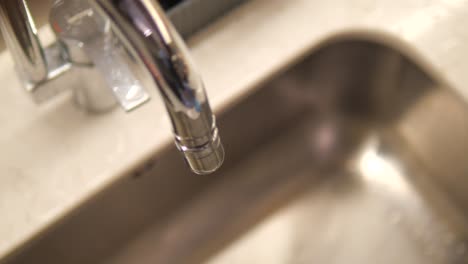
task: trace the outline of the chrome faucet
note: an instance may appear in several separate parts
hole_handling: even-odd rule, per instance
[[[163,12],[156,0],[56,0],[51,8],[50,24],[57,37],[57,41],[45,48],[41,45],[37,31],[25,0],[1,0],[0,5],[0,17],[1,27],[7,46],[15,60],[18,73],[27,91],[31,93],[34,99],[40,102],[63,90],[71,88],[79,105],[92,112],[103,111],[112,107],[116,101],[127,111],[135,109],[149,99],[149,94],[145,88],[149,86],[158,90],[163,99],[173,127],[176,146],[183,154],[192,171],[198,174],[211,173],[220,167],[224,158],[224,150],[219,138],[217,126],[206,95],[203,83],[191,60],[185,44]]]

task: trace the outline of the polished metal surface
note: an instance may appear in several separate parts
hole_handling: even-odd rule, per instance
[[[155,89],[158,89],[163,99],[172,123],[177,147],[184,155],[185,159],[192,171],[198,174],[205,174],[212,173],[220,167],[224,159],[224,151],[218,134],[218,130],[205,92],[204,85],[192,62],[184,42],[174,29],[157,2],[153,1],[133,1],[123,0],[119,1],[97,0],[91,0],[91,4],[97,11],[110,20],[111,25],[120,41],[135,53],[146,68],[150,75]]]
[[[88,1],[78,1],[56,0],[52,6],[50,14],[50,22],[54,31],[60,42],[68,52],[68,56],[70,61],[79,68],[81,68],[91,65],[104,81],[100,89],[114,95],[117,100],[125,111],[130,111],[138,107],[149,100],[149,95],[143,87],[141,82],[135,72],[136,64],[130,54],[116,38],[112,31],[108,20],[94,11]],[[84,96],[85,98],[93,96]]]
[[[350,35],[328,41],[311,51],[310,55],[235,104],[218,119],[229,159],[214,177],[190,177],[189,172],[177,164],[177,151],[173,148],[162,151],[128,177],[123,177],[12,256],[4,263],[217,263],[428,263],[455,264],[468,262],[467,234],[468,228],[468,167],[465,156],[468,149],[468,106],[450,88],[397,50],[355,35]]]
[[[42,48],[36,28],[26,3],[25,0],[20,1],[14,0],[5,0],[0,3],[0,12],[2,31],[6,37],[7,44],[18,65],[18,69],[27,82],[36,83],[46,80],[48,76],[48,68],[44,50]],[[17,32],[21,32],[21,34],[17,34]]]
[[[153,1],[117,1],[57,0],[53,3],[50,14],[50,24],[57,37],[57,42],[47,48],[42,47],[33,21],[25,0],[7,0],[0,2],[0,18],[3,34],[16,62],[22,80],[26,83],[26,87],[36,99],[46,100],[60,90],[70,88],[74,91],[76,103],[89,112],[102,112],[110,109],[115,103],[114,96],[125,111],[131,111],[149,100],[149,95],[143,86],[148,86],[144,76],[148,75],[151,80],[149,85],[160,92],[172,122],[176,145],[183,154],[188,165],[196,174],[205,174],[212,173],[220,167],[224,159],[224,151],[218,134],[218,130],[205,91],[203,83],[192,62],[184,42],[176,32],[157,2]]]
[[[104,85],[101,75],[94,70],[94,66],[88,60],[77,63],[73,63],[73,54],[80,54],[81,47],[70,45],[66,50],[59,41],[45,47],[40,41],[34,19],[31,15],[26,0],[7,0],[0,2],[0,22],[3,38],[15,62],[20,81],[36,102],[42,103],[67,90],[73,90],[75,100],[84,110],[91,112],[104,112],[112,108],[115,104],[112,94],[108,89],[103,89]]]
[[[164,6],[164,1],[161,2],[166,11],[169,18],[178,32],[184,38],[188,38],[195,33],[224,15],[231,10],[237,7],[248,0],[225,0],[221,1],[217,0],[182,0],[174,6],[175,1],[168,1],[174,4]],[[38,28],[41,27],[47,23],[49,10],[54,0],[26,0]],[[2,36],[0,36],[0,50],[4,50],[4,45]]]

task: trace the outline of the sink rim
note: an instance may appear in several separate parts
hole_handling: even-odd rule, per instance
[[[223,82],[212,76],[221,73],[209,65],[213,65],[213,60],[205,59],[206,54],[202,46],[210,45],[210,53],[216,52],[217,56],[222,60],[230,61],[233,57],[222,53],[228,50],[233,51],[246,51],[246,47],[241,46],[237,47],[222,40],[222,36],[227,33],[245,32],[243,26],[247,21],[249,24],[256,23],[263,23],[267,18],[280,32],[274,32],[274,38],[280,33],[290,39],[298,40],[298,46],[284,49],[278,54],[290,58],[312,43],[317,41],[317,34],[321,34],[328,31],[335,31],[336,28],[343,27],[342,22],[354,24],[358,23],[358,27],[385,28],[393,32],[400,32],[394,28],[391,22],[400,22],[402,18],[411,25],[417,25],[419,21],[429,17],[434,14],[430,12],[421,16],[421,6],[405,5],[405,13],[399,14],[395,17],[386,13],[383,16],[389,20],[382,19],[381,21],[365,20],[373,17],[366,14],[373,14],[373,10],[363,9],[354,9],[349,6],[349,11],[346,15],[350,14],[349,21],[340,17],[341,13],[330,13],[328,9],[323,13],[330,17],[329,21],[335,21],[339,24],[326,24],[318,23],[321,27],[318,33],[312,30],[310,35],[294,35],[305,28],[284,28],[285,23],[297,23],[308,22],[307,25],[316,25],[316,19],[321,20],[323,17],[319,14],[316,16],[310,16],[309,11],[322,8],[322,4],[319,6],[308,1],[292,1],[280,7],[286,8],[280,17],[286,19],[282,21],[278,18],[271,21],[270,16],[273,15],[265,5],[270,5],[270,3],[265,4],[260,1],[251,1],[246,6],[217,25],[211,28],[211,33],[206,34],[202,37],[204,44],[195,45],[197,60],[201,65],[207,75],[212,75],[208,80],[215,88],[219,87]],[[218,93],[208,85],[208,92],[215,95],[212,100],[214,106],[220,108],[230,100],[224,101],[231,96],[243,93],[242,89],[246,89],[266,75],[263,73],[270,72],[284,61],[278,62],[278,57],[273,60],[261,54],[256,54],[254,61],[257,60],[251,68],[262,68],[261,62],[265,59],[271,61],[274,66],[268,65],[271,69],[266,70],[263,68],[254,76],[250,76],[246,79],[242,79],[242,73],[237,72],[233,76],[240,79],[232,78],[225,74],[221,74],[224,78],[233,82],[234,91],[231,91],[224,94]],[[408,36],[405,32],[401,32],[401,36],[406,39],[423,53],[432,61],[433,65],[438,65],[440,71],[447,71],[451,69],[450,65],[454,62],[460,62],[462,66],[457,65],[458,69],[464,67],[462,58],[454,59],[448,58],[451,53],[444,51],[441,43],[426,41],[425,43],[421,42],[422,36]],[[465,17],[463,14],[458,14],[447,8],[450,7],[450,3],[442,3],[435,1],[435,3],[428,3],[423,7],[424,11],[433,11],[435,6],[437,10],[448,10],[448,18],[458,18],[464,21]],[[268,44],[273,37],[266,29],[259,29],[251,34],[258,34],[255,38],[247,39],[247,43],[249,47],[256,43],[261,43]],[[455,71],[447,73],[446,77],[454,83],[451,87],[459,88],[463,88],[463,73]],[[104,175],[97,175],[103,179],[99,184],[98,189],[115,180],[113,177],[117,177],[122,174],[109,173]],[[347,10],[347,1],[330,1],[325,4],[326,9],[330,4],[335,7],[338,6]],[[78,201],[94,195],[97,191],[90,190],[74,200]],[[75,207],[76,203],[60,206],[60,212],[69,212],[71,207]],[[432,40],[443,40],[443,35],[433,30],[430,33],[434,32]],[[154,153],[153,151],[140,150],[140,157],[148,157]],[[38,226],[43,226],[51,223],[42,221],[33,223],[35,231]],[[114,122],[109,122],[116,127],[121,124],[122,118],[114,118]],[[460,34],[454,36],[450,36],[450,40],[458,40],[462,41],[464,37]],[[407,21],[407,15],[411,18],[413,14],[418,15],[415,19]],[[248,14],[257,11],[255,19]],[[125,119],[133,125],[138,121]],[[131,167],[142,162],[134,160]],[[22,221],[23,215],[18,214],[18,221]],[[19,236],[16,235],[10,240],[17,241]],[[308,16],[306,21],[302,20],[304,13]],[[166,144],[164,142],[157,144],[158,148]],[[163,137],[162,141],[169,142],[169,139]],[[444,25],[443,19],[436,22]],[[55,219],[58,213],[53,212]],[[228,21],[234,17],[236,21]],[[227,44],[223,48],[222,43]],[[3,249],[0,255],[3,255]],[[28,224],[23,227],[27,228]],[[213,37],[215,35],[221,37]],[[277,54],[271,57],[280,55]],[[87,186],[80,186],[84,188]]]
[[[323,47],[335,42],[340,41],[342,41],[351,35],[353,36],[353,39],[356,39],[357,34],[348,32],[345,34],[341,34],[333,35],[332,37],[328,38],[319,45],[315,46],[308,54],[314,54],[315,51],[320,49],[316,47]],[[368,32],[364,32],[367,34],[363,34],[363,36],[357,35],[359,36],[357,41],[360,41],[367,42],[367,38],[372,38],[370,39],[376,38],[374,34],[367,35]],[[261,89],[259,88],[264,86],[258,84],[258,88],[254,89],[251,89],[250,92],[253,93],[253,90]],[[297,63],[293,63],[289,66],[293,67],[297,65]],[[270,77],[269,79],[270,81],[275,78],[274,77]],[[239,102],[242,101],[240,98],[236,98]],[[382,39],[379,35],[378,39],[382,41]],[[279,72],[274,76],[277,76],[281,73]],[[303,57],[309,57],[304,54]],[[223,111],[227,111],[226,107]],[[383,46],[388,48],[385,44]],[[82,200],[83,204],[86,202]],[[348,39],[344,41],[349,41],[349,39]],[[433,77],[434,78],[435,77],[431,75],[431,77]],[[420,65],[417,66],[420,67]],[[364,39],[366,40],[361,40]],[[267,82],[269,81],[264,81]],[[236,103],[231,103],[234,104]]]

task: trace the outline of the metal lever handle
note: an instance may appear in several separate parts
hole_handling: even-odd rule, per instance
[[[79,58],[83,54],[78,47],[65,48],[63,43],[56,42],[45,48],[40,42],[37,29],[27,4],[26,0],[0,0],[0,27],[7,46],[15,62],[15,66],[23,86],[31,95],[34,101],[38,103],[45,101],[66,90],[72,90],[79,107],[93,113],[107,111],[115,105],[115,100],[110,93],[101,88],[103,81],[87,58],[74,65],[73,70],[71,58]]]
[[[56,0],[52,7],[50,18],[50,22],[54,31],[67,50],[71,50],[79,48],[79,54],[71,54],[71,59],[74,64],[87,63],[92,63],[107,85],[97,89],[109,89],[125,111],[131,111],[147,101],[150,97],[141,84],[133,70],[130,66],[136,64],[130,54],[114,35],[111,29],[109,21],[102,16],[96,13],[87,1]]]

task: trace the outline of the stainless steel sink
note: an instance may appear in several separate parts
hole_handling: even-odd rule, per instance
[[[160,152],[133,174],[122,178],[12,255],[6,263],[254,263],[468,263],[467,229],[468,205],[468,107],[454,92],[399,52],[386,46],[361,39],[347,37],[328,41],[315,49],[301,61],[254,91],[220,116],[219,124],[226,149],[226,164],[215,176],[200,177],[189,174],[173,147]]]

